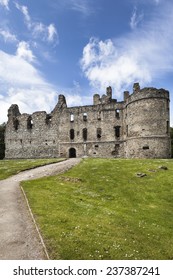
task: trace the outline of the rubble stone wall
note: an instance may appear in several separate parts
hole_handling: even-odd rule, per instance
[[[5,158],[27,158],[62,157],[81,157],[85,156],[94,157],[146,158],[169,158],[171,155],[169,125],[169,92],[163,89],[149,88],[140,89],[139,83],[134,84],[132,95],[127,90],[124,94],[124,101],[120,102],[112,98],[112,88],[108,87],[105,94],[101,97],[96,93],[93,98],[93,105],[87,106],[67,107],[65,96],[59,95],[58,102],[53,111],[49,114],[44,111],[36,112],[32,114],[21,114],[17,104],[12,104],[8,111],[8,122],[6,127],[5,140],[6,147]]]

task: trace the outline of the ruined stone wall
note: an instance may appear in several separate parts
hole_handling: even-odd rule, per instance
[[[170,153],[169,116],[169,95],[168,91],[161,89],[162,90],[157,90],[153,88],[146,88],[134,92],[126,101],[126,157],[134,157],[139,158],[143,157],[160,158],[170,158]]]
[[[21,114],[17,105],[12,105],[8,111],[8,120],[5,137],[6,147],[5,158],[32,158],[55,157],[81,157],[85,156],[94,157],[128,157],[126,158],[141,157],[166,158],[170,157],[169,117],[169,92],[161,89],[148,88],[140,89],[139,84],[135,84],[131,96],[128,91],[124,93],[124,101],[120,102],[112,98],[112,89],[108,87],[105,95],[101,97],[97,93],[93,98],[93,105],[89,106],[67,107],[66,101],[64,95],[59,95],[58,102],[53,111],[49,114],[45,112],[36,112],[31,115],[27,114]]]
[[[55,157],[59,156],[57,145],[58,145],[57,138],[57,131],[56,127],[57,127],[55,123],[50,124],[46,122],[46,116],[47,116],[46,112],[36,112],[31,115],[27,114],[20,114],[17,118],[11,117],[8,121],[6,131],[6,158],[36,158],[51,157]],[[18,127],[14,127],[14,123],[17,119],[18,123]]]

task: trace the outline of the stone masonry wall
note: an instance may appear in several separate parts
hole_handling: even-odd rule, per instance
[[[12,105],[8,111],[8,120],[5,137],[6,149],[5,158],[33,158],[56,157],[81,157],[85,156],[94,157],[125,157],[129,158],[138,157],[170,158],[169,113],[169,92],[162,89],[148,88],[140,89],[139,84],[134,84],[133,93],[130,96],[129,92],[124,92],[124,101],[120,102],[112,98],[112,91],[111,87],[107,87],[106,94],[101,97],[97,93],[93,98],[94,104],[89,106],[67,107],[66,101],[64,95],[59,95],[58,102],[53,111],[48,114],[44,111],[38,112],[31,114],[21,114],[17,105]]]

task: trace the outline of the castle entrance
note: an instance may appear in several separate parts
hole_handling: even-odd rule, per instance
[[[76,158],[76,149],[74,148],[70,148],[69,151],[69,158]]]

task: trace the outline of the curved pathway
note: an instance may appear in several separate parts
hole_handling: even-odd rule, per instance
[[[20,173],[7,179],[0,181],[0,260],[22,260],[47,259],[40,239],[30,214],[25,200],[19,185],[21,181],[33,179],[56,174],[61,173],[69,169],[80,162],[81,159],[73,158],[62,162],[48,165],[40,167],[26,171]]]

